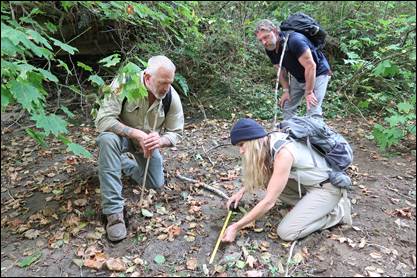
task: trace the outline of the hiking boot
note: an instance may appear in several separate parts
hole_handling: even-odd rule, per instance
[[[112,214],[107,216],[107,224],[106,226],[107,236],[110,241],[119,241],[125,238],[126,238],[127,234],[126,226],[125,224],[123,212],[118,213]]]

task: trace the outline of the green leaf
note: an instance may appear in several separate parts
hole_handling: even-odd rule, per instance
[[[110,67],[115,65],[119,63],[121,59],[120,60],[120,55],[116,53],[116,54],[111,55],[102,59],[97,63],[99,63],[103,64],[104,67]]]
[[[186,79],[181,75],[176,73],[175,80],[181,88],[181,90],[185,96],[188,96],[189,88]]]
[[[147,95],[148,94],[146,89],[144,85],[140,82],[139,77],[139,76],[135,74],[136,75],[132,75],[130,79],[123,85],[121,95],[120,93],[120,98],[123,99],[127,96],[128,102],[131,102],[139,99]]]
[[[165,257],[162,255],[157,255],[156,257],[155,255],[154,261],[159,265],[163,264],[164,262],[165,264]]]
[[[401,112],[409,113],[414,107],[413,105],[407,102],[402,102],[398,104],[397,107],[400,113]]]
[[[1,38],[1,54],[3,58],[3,55],[11,56],[15,56],[18,52],[19,53],[23,52],[23,50],[7,38]]]
[[[10,92],[8,88],[2,84],[1,87],[1,109],[5,108],[6,107],[13,101],[13,97]]]
[[[35,30],[27,28],[25,31],[29,36],[31,36],[36,43],[41,44],[48,48],[48,49],[52,50],[52,48],[51,46],[46,39],[37,32]]]
[[[402,116],[398,114],[395,114],[385,120],[390,124],[390,127],[394,127],[398,125],[399,124],[404,123],[406,119]]]
[[[85,70],[86,71],[92,72],[93,70],[91,67],[79,61],[77,62],[77,66],[78,66]]]
[[[72,75],[72,73],[69,69],[68,65],[66,63],[59,59],[57,59],[59,63],[60,64],[56,67],[62,67],[66,70],[69,75]]]
[[[48,146],[44,140],[45,136],[46,137],[44,133],[38,132],[33,130],[29,128],[27,128],[26,131],[28,134],[30,136],[40,145],[44,147],[48,147]]]
[[[42,74],[44,78],[56,83],[59,81],[57,77],[49,71],[38,68],[36,70]]]
[[[142,208],[141,211],[142,215],[146,217],[151,217],[149,218],[153,217],[153,213],[146,209]]]
[[[50,39],[55,43],[53,44],[59,47],[65,51],[72,55],[76,52],[78,52],[78,49],[73,47],[58,40],[53,38]]]
[[[137,65],[131,62],[130,62],[124,66],[121,70],[120,72],[122,73],[126,73],[128,75],[133,75],[139,73],[141,70],[141,68]]]
[[[75,115],[65,106],[61,105],[61,107],[60,107],[63,112],[70,118],[73,118]]]
[[[236,267],[240,269],[243,269],[245,267],[246,263],[244,261],[238,260],[236,263]]]
[[[47,136],[51,133],[55,135],[56,136],[61,133],[66,133],[68,132],[66,128],[67,124],[67,122],[61,118],[61,117],[54,114],[53,114],[46,116],[46,115],[42,113],[40,114],[35,114],[31,117],[36,123],[36,127],[42,129],[44,129],[45,133],[46,137]]]
[[[20,81],[14,80],[9,82],[10,87],[10,91],[16,99],[23,107],[29,111],[33,111],[35,108],[33,105],[33,103],[37,105],[41,103],[41,100],[44,100],[44,98],[37,87],[33,86],[33,83],[29,82],[25,80],[17,79]]]
[[[18,266],[22,268],[29,266],[41,258],[42,254],[42,252],[40,251],[36,251],[35,253],[30,256],[27,257],[23,259],[18,262]]]
[[[80,145],[75,143],[71,143],[66,146],[68,146],[67,151],[70,151],[76,155],[81,156],[88,158],[92,158],[92,154],[83,147]]]
[[[92,75],[87,79],[93,83],[97,84],[100,87],[104,85],[105,83],[103,79],[99,76],[95,74],[96,75]]]

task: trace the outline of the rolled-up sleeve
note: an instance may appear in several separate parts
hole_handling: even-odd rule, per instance
[[[165,132],[162,137],[166,137],[171,143],[174,147],[182,139],[184,126],[184,117],[183,110],[180,98],[177,92],[172,88],[172,99],[171,103],[170,108],[166,116],[164,125],[165,129]]]
[[[105,131],[116,124],[116,123],[120,123],[119,118],[121,112],[122,106],[122,102],[118,96],[112,93],[105,97],[102,105],[99,110],[95,121],[96,129],[100,133]]]

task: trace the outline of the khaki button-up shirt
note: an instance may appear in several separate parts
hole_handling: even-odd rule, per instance
[[[111,127],[120,122],[130,127],[141,130],[147,133],[151,133],[156,118],[157,122],[155,131],[161,134],[164,129],[162,137],[166,137],[174,147],[182,137],[184,125],[184,118],[182,106],[180,98],[175,90],[171,85],[171,95],[172,95],[170,108],[166,116],[162,104],[159,112],[158,109],[160,100],[156,99],[153,104],[149,107],[148,95],[132,102],[126,101],[122,108],[123,101],[119,96],[114,93],[106,96],[102,105],[99,110],[95,121],[96,127],[98,132],[103,132],[107,130]],[[111,83],[111,88],[113,92],[119,86],[116,79]],[[140,72],[140,79],[143,84],[143,72]],[[140,149],[139,145],[135,145]]]

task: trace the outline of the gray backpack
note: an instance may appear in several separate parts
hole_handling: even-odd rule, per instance
[[[353,160],[353,153],[349,144],[344,137],[327,126],[322,119],[308,116],[302,117],[295,116],[276,125],[282,132],[287,133],[289,137],[297,141],[301,141],[306,143],[310,150],[313,148],[323,156],[332,170],[329,174],[329,179],[330,183],[338,187],[351,189],[352,183],[350,177],[345,172]],[[317,167],[317,163],[312,155],[315,167]]]

